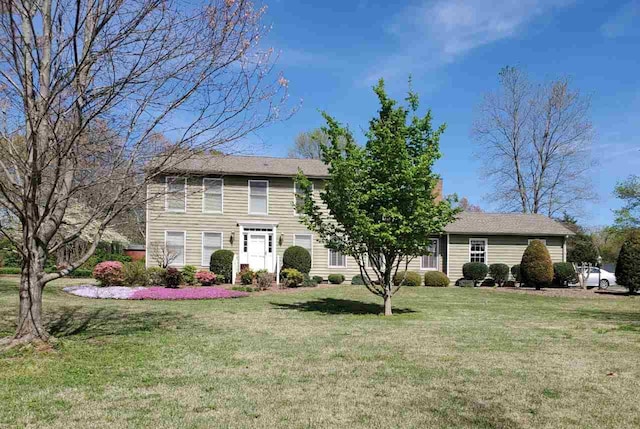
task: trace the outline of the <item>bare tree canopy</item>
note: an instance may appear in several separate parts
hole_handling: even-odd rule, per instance
[[[109,223],[134,203],[139,205],[147,183],[169,166],[200,151],[223,147],[287,114],[279,112],[286,98],[287,79],[273,74],[272,50],[261,51],[257,44],[267,30],[261,22],[265,11],[246,0],[215,0],[197,5],[168,0],[16,0],[5,3],[0,19],[0,98],[5,119],[1,130],[0,175],[0,204],[7,214],[0,225],[0,232],[14,242],[23,259],[18,328],[12,344],[48,338],[41,321],[42,290],[48,282],[67,274],[89,259]],[[77,259],[53,273],[44,273],[46,256],[84,237],[91,244]],[[152,168],[144,169],[152,157],[155,161]],[[70,217],[71,208],[82,215]]]
[[[591,150],[593,131],[589,117],[590,100],[571,87],[569,79],[563,78],[542,84],[532,83],[524,72],[514,67],[504,67],[499,74],[500,88],[496,91],[485,95],[473,127],[472,134],[479,147],[478,153],[483,162],[483,172],[493,181],[494,189],[490,198],[502,204],[502,209],[527,213],[538,213],[553,217],[564,211],[577,211],[583,201],[593,198],[589,178],[589,169],[592,165]]]
[[[310,131],[299,133],[296,137],[293,146],[289,149],[288,156],[292,158],[315,159],[321,159],[321,146],[327,146],[331,144],[327,133],[321,128],[317,128]],[[340,141],[340,147],[343,148],[346,144],[346,140],[342,139]]]
[[[459,200],[458,205],[458,206],[462,211],[469,212],[483,212],[482,208],[478,205],[473,204],[469,201],[467,197],[463,197]]]

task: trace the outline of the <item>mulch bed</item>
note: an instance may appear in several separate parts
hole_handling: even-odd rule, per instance
[[[627,299],[634,296],[633,295],[629,295],[626,289],[603,290],[599,290],[596,288],[586,290],[579,288],[546,288],[541,290],[537,290],[530,288],[522,287],[518,288],[512,287],[504,287],[500,288],[482,288],[484,289],[496,292],[517,293],[541,296],[560,297],[586,298],[593,299]]]

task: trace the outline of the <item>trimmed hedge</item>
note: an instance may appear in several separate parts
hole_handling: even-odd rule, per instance
[[[499,263],[489,265],[489,275],[495,282],[498,286],[502,286],[509,278],[509,266],[505,264]]]
[[[486,264],[478,262],[471,262],[463,264],[463,275],[466,280],[474,280],[474,286],[477,286],[478,282],[483,280],[488,274],[488,267]]]
[[[322,276],[313,276],[312,279],[318,284],[322,284],[324,280]]]
[[[4,268],[0,268],[0,274],[9,275],[17,274],[21,274],[21,269],[17,267],[2,267]]]
[[[298,246],[291,246],[286,249],[283,255],[283,261],[282,265],[283,269],[291,268],[295,269],[304,274],[308,274],[311,268],[311,256],[308,250],[302,247]]]
[[[429,287],[448,287],[450,283],[450,279],[443,273],[439,271],[427,271],[424,275],[424,286]]]
[[[340,284],[344,282],[345,278],[346,277],[342,274],[330,274],[328,277],[328,281],[332,284]]]
[[[633,234],[624,242],[618,257],[615,274],[617,283],[627,287],[630,293],[634,293],[640,289],[640,265],[638,262],[640,259],[640,235],[636,234]]]
[[[549,253],[545,245],[540,240],[533,240],[526,249],[523,255],[520,266],[520,273],[523,283],[529,287],[535,287],[538,291],[543,287],[547,287],[552,283],[554,275],[553,266]]]
[[[403,286],[420,286],[422,282],[422,278],[420,274],[416,272],[412,271],[408,271],[404,272],[399,272],[394,276],[393,281],[394,285],[398,286],[401,282]]]
[[[365,285],[364,279],[363,278],[361,274],[357,274],[352,277],[351,284],[354,285]]]
[[[562,286],[566,286],[570,283],[573,283],[577,281],[577,275],[572,264],[568,262],[553,263],[554,277],[553,282],[558,285]]]
[[[517,265],[512,266],[510,272],[511,270],[511,274],[515,280],[515,282],[521,282],[520,268],[520,264],[515,264]]]
[[[223,281],[230,283],[234,281],[232,278],[233,265],[233,261],[234,253],[230,250],[225,249],[221,249],[216,251],[211,255],[210,262],[210,271],[211,271],[219,276],[225,277]]]

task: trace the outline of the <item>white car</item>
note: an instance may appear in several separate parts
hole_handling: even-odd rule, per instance
[[[589,276],[586,282],[586,287],[598,287],[601,289],[607,289],[611,285],[616,285],[616,278],[614,274],[605,270],[601,268],[591,266]]]

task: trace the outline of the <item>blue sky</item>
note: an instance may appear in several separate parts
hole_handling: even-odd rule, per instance
[[[281,52],[277,68],[288,78],[291,101],[302,100],[301,108],[293,118],[260,131],[250,152],[275,156],[285,156],[297,133],[323,125],[319,110],[325,110],[353,129],[358,137],[378,107],[371,87],[379,77],[383,77],[392,96],[400,100],[406,94],[408,74],[412,74],[414,87],[420,95],[422,106],[432,108],[436,124],[445,122],[448,128],[441,141],[442,158],[435,167],[444,179],[445,193],[456,193],[489,210],[496,209],[486,198],[488,182],[483,178],[479,160],[474,157],[470,131],[474,115],[483,93],[496,88],[498,71],[505,65],[516,65],[524,68],[533,78],[542,80],[564,75],[570,76],[575,87],[592,97],[592,119],[596,133],[592,154],[601,164],[591,172],[598,203],[589,204],[580,220],[589,225],[603,225],[612,222],[612,210],[621,204],[611,194],[616,182],[640,169],[640,0],[614,2],[558,0],[439,0],[406,2],[330,0],[311,2],[281,0],[268,3],[267,21],[273,27],[265,43]]]

